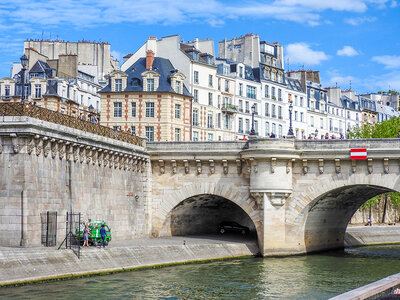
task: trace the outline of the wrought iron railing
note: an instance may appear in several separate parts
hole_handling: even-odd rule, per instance
[[[24,104],[20,102],[16,103],[0,103],[0,116],[26,116],[57,124],[91,133],[121,141],[140,146],[143,146],[143,139],[125,132],[119,131],[100,125],[92,123],[88,121],[81,120],[75,117],[67,115],[43,108],[28,104]]]

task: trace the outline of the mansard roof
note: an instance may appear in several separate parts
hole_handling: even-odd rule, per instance
[[[175,93],[175,91],[171,85],[171,76],[175,75],[179,71],[174,68],[172,64],[168,59],[157,57],[155,57],[152,66],[152,70],[160,75],[159,80],[158,92],[168,92]],[[127,80],[127,85],[125,91],[143,91],[143,82],[142,73],[150,70],[146,68],[146,58],[143,57],[138,59],[135,63],[128,68],[125,72],[128,75]],[[185,85],[183,85],[183,94],[187,96],[191,96],[191,95]],[[102,92],[107,92],[111,91],[111,82],[106,87],[102,89]]]
[[[302,86],[300,81],[297,79],[292,78],[288,77],[285,77],[285,78],[287,85],[288,88],[294,91],[305,93],[305,92]]]
[[[38,60],[29,71],[30,74],[35,73],[42,73],[46,75],[48,77],[52,77],[53,73],[53,69],[47,64],[49,63],[39,60]]]

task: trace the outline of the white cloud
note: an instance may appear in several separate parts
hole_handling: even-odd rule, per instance
[[[344,22],[354,26],[356,26],[366,23],[368,23],[374,22],[378,19],[375,17],[358,17],[356,18],[349,18],[344,20]]]
[[[289,44],[286,48],[286,57],[288,57],[291,63],[297,64],[312,65],[319,65],[322,61],[330,59],[328,55],[321,51],[316,51],[311,49],[309,45],[305,43],[295,43]]]
[[[385,55],[383,56],[376,56],[372,57],[371,61],[377,62],[384,65],[385,69],[393,69],[400,68],[400,56],[392,55]]]
[[[340,56],[354,56],[359,55],[359,52],[354,49],[353,47],[349,46],[344,46],[342,49],[338,50],[336,54]]]
[[[371,6],[381,6],[396,5],[396,1],[390,0],[297,0],[276,0],[267,2],[243,1],[209,0],[205,5],[204,1],[192,0],[141,0],[98,0],[94,2],[89,0],[2,0],[0,6],[0,28],[10,23],[21,24],[29,24],[37,28],[60,26],[68,26],[85,27],[103,24],[132,23],[172,25],[186,23],[206,23],[212,26],[220,26],[228,18],[264,18],[294,22],[315,26],[321,23],[321,12],[327,10],[343,11],[359,13],[363,13]],[[349,19],[350,24],[365,22],[365,20]]]

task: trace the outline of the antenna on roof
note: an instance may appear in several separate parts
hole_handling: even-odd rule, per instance
[[[352,87],[351,86],[351,79],[350,81],[350,86],[349,88],[350,92]]]
[[[336,83],[336,89],[337,87],[337,81]]]
[[[287,61],[287,70],[290,70],[290,61],[288,56]]]

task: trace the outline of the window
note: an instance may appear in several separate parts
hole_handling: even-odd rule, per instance
[[[268,136],[270,130],[269,125],[270,125],[269,122],[266,122],[265,125],[265,136]]]
[[[295,95],[295,99],[294,103],[295,101],[295,106],[298,106],[298,97],[299,96]]]
[[[224,128],[226,129],[230,129],[230,117],[227,113],[225,116],[224,123]],[[219,128],[221,127],[219,126],[218,126]]]
[[[152,102],[147,102],[146,105],[146,117],[150,117],[153,118],[154,116],[154,103]]]
[[[278,100],[281,101],[282,101],[282,90],[280,89],[278,89]]]
[[[115,91],[117,92],[121,92],[122,90],[122,79],[115,79]]]
[[[209,133],[208,134],[208,141],[213,141],[213,134]]]
[[[131,133],[132,135],[136,135],[136,131],[135,126],[131,126]]]
[[[247,97],[249,98],[256,99],[256,87],[251,86],[247,85]]]
[[[300,97],[300,106],[303,107],[303,97]]]
[[[194,89],[194,102],[198,102],[198,90],[196,89]]]
[[[351,112],[347,111],[347,118],[350,119],[350,113]]]
[[[300,114],[300,121],[303,122],[304,122],[304,114],[302,111]]]
[[[329,131],[333,131],[333,123],[332,119],[329,119]]]
[[[131,113],[132,117],[136,117],[136,102],[132,102],[131,105]]]
[[[275,118],[276,118],[276,105],[274,104],[272,104],[272,110],[271,114],[272,112],[272,117]]]
[[[313,127],[314,127],[314,117],[312,116],[310,116],[310,126]]]
[[[297,121],[298,119],[298,112],[296,111],[294,111],[294,120]]]
[[[240,118],[238,120],[238,133],[243,133],[243,120],[244,119]]]
[[[96,110],[99,111],[99,102],[97,99],[96,104]]]
[[[275,134],[276,134],[276,124],[274,123],[272,123],[272,131],[271,132]]]
[[[180,136],[181,130],[177,128],[175,130],[175,141],[180,141]]]
[[[175,104],[175,119],[180,119],[181,109],[181,105],[177,104]]]
[[[245,103],[245,111],[246,113],[250,113],[249,103],[247,100]]]
[[[41,86],[40,84],[36,84],[35,87],[35,98],[41,98]]]
[[[192,136],[193,141],[198,141],[198,132],[196,131],[193,132],[193,138]]]
[[[283,129],[282,125],[279,124],[278,127],[278,137],[281,138],[283,134]]]
[[[241,83],[239,83],[239,95],[242,96],[243,96],[243,84]]]
[[[227,80],[225,80],[225,92],[229,92],[229,81]]]
[[[213,75],[209,75],[209,87],[213,87]]]
[[[270,116],[269,107],[269,103],[265,103],[265,116]]]
[[[199,83],[199,76],[198,71],[194,71],[194,83]]]
[[[83,105],[84,99],[84,95],[81,95],[81,105]]]
[[[179,93],[177,94],[181,93],[181,82],[180,81],[176,81],[175,85],[176,85],[175,89],[176,93]]]
[[[243,78],[243,66],[239,66],[239,77]]]
[[[246,119],[245,122],[245,129],[246,133],[249,133],[250,129],[250,123],[249,119]]]
[[[243,112],[243,100],[239,100],[239,111],[242,112]]]
[[[194,126],[198,126],[198,109],[193,109],[192,121],[192,125]]]
[[[269,86],[267,85],[265,85],[265,97],[268,98],[269,98]]]
[[[280,119],[284,118],[282,116],[282,107],[280,106],[278,106],[278,118]]]
[[[208,113],[207,118],[207,127],[209,128],[213,128],[213,117],[212,113]]]
[[[271,93],[272,99],[276,100],[275,87],[271,87]]]
[[[114,102],[114,117],[122,117],[122,102]]]
[[[324,128],[323,124],[323,120],[324,119],[320,118],[320,128],[323,129]]]
[[[208,101],[209,99],[208,103],[209,105],[213,105],[213,95],[210,91],[208,94]]]
[[[255,115],[258,115],[258,108],[257,103],[255,103],[253,104],[254,108],[254,111]]]
[[[154,79],[147,79],[147,91],[154,91]]]
[[[146,126],[145,128],[146,136],[149,142],[150,141],[154,141],[154,127],[152,126]]]
[[[359,116],[357,112],[356,114],[356,120],[358,121],[359,120]]]

